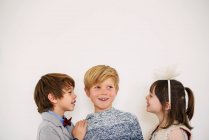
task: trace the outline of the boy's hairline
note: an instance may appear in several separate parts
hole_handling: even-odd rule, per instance
[[[94,82],[89,82],[89,80],[85,79],[84,82],[84,89],[86,90],[90,90],[90,87],[91,89],[94,85],[99,84],[100,84],[106,80],[110,78],[114,81],[114,85],[118,90],[119,88],[119,80],[115,80],[117,79],[111,76],[109,76],[104,79],[98,82],[97,80],[92,81]],[[90,85],[88,88],[87,85]]]

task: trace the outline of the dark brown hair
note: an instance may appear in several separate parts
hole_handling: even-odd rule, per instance
[[[192,128],[189,123],[190,120],[192,119],[194,111],[194,97],[193,93],[191,89],[187,87],[184,87],[182,83],[176,80],[170,80],[171,96],[171,108],[168,112],[167,121],[165,127],[162,128],[167,128],[173,124],[182,124],[186,126],[187,128],[191,130]],[[153,83],[150,88],[150,92],[155,92],[155,93],[163,107],[163,109],[164,109],[167,102],[169,101],[168,96],[168,80],[158,80]],[[188,106],[186,109],[186,100],[185,95],[187,94],[188,96]],[[157,130],[157,129],[152,132],[152,134]]]
[[[73,79],[69,76],[65,74],[59,73],[50,73],[41,77],[41,78],[36,85],[34,93],[34,99],[36,104],[38,108],[38,112],[40,113],[48,111],[49,109],[53,107],[53,106],[49,99],[48,98],[48,94],[50,93],[54,95],[56,97],[54,98],[59,98],[59,99],[63,97],[63,88],[73,87],[73,88],[75,87],[75,83]]]

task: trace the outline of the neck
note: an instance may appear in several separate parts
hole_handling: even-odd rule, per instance
[[[165,114],[161,113],[162,114],[157,114],[158,120],[159,120],[159,124],[158,129],[162,128],[160,127],[165,127],[166,125],[167,118]]]
[[[102,109],[95,108],[95,113],[104,112],[111,109],[113,107],[108,107],[110,108]]]
[[[64,111],[57,109],[59,108],[54,108],[50,111],[52,111],[62,117],[64,116]]]

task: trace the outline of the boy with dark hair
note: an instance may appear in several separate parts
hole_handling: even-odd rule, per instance
[[[68,121],[64,114],[67,111],[73,111],[74,109],[75,104],[76,100],[76,96],[74,92],[75,83],[73,79],[69,76],[65,74],[57,73],[51,73],[43,76],[41,78],[38,82],[35,88],[34,97],[35,102],[38,108],[38,112],[41,114],[43,120],[39,126],[37,137],[37,140],[78,140],[76,139],[82,140],[84,137],[86,132],[87,122],[83,120],[78,122],[77,122],[75,126],[71,123],[71,117]]]

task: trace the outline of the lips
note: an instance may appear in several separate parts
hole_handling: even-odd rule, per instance
[[[106,101],[110,98],[97,98],[101,101]]]
[[[74,104],[76,103],[76,100],[75,100],[71,103]]]
[[[149,103],[147,103],[147,107],[149,107]]]

